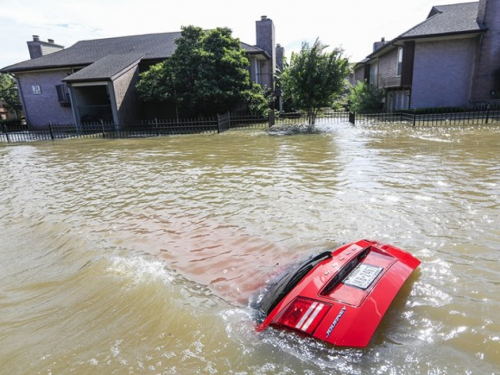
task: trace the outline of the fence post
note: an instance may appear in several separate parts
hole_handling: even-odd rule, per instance
[[[105,132],[104,121],[101,119],[100,121],[102,133],[102,137],[104,138],[106,137]]]
[[[8,143],[10,143],[10,139],[9,135],[7,131],[7,128],[5,124],[2,124],[2,131],[5,133],[6,137]]]
[[[158,122],[156,116],[154,122],[155,120],[155,123],[156,135],[159,136],[158,126]]]
[[[219,134],[221,131],[221,127],[220,122],[221,124],[220,116],[221,115],[217,114],[217,133]]]
[[[414,109],[413,114],[413,127],[415,127],[416,123],[416,112]]]
[[[489,103],[486,108],[487,108],[485,123],[486,124],[488,124],[490,112],[491,105]]]
[[[349,112],[349,122],[353,125],[355,125],[355,117],[356,117],[354,112]]]
[[[268,116],[269,127],[273,126],[275,123],[275,114],[274,110],[270,110]]]
[[[49,132],[52,140],[56,139],[55,138],[53,133],[52,124],[53,123],[49,122]]]
[[[228,110],[227,115],[227,124],[229,130],[231,127],[231,122],[230,113]]]

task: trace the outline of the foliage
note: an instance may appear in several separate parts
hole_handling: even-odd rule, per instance
[[[21,104],[15,79],[11,75],[4,73],[0,73],[0,98],[4,103],[4,105],[7,110],[14,110],[20,107]]]
[[[255,106],[261,108],[257,103],[265,100],[264,95],[252,86],[248,69],[249,61],[238,39],[232,37],[230,28],[219,28],[209,31],[205,31],[198,27],[192,26],[182,27],[181,37],[176,40],[177,47],[175,52],[170,58],[159,64],[153,66],[147,71],[141,74],[137,87],[141,98],[145,101],[160,101],[169,100],[174,102],[181,113],[187,116],[209,116],[230,111],[234,109],[244,101],[250,102]]]
[[[283,90],[283,94],[285,102],[289,102],[291,108],[301,110],[306,112],[308,117],[308,122],[310,126],[314,125],[316,116],[323,107],[330,107],[334,99],[342,92],[344,85],[344,81],[349,73],[349,67],[348,60],[342,57],[342,50],[338,47],[329,53],[324,50],[329,47],[322,44],[318,38],[315,42],[311,47],[307,42],[303,43],[300,53],[292,53],[290,64],[284,67],[283,71],[280,75],[279,82]]]
[[[351,86],[351,91],[349,97],[349,108],[351,112],[366,112],[382,110],[384,105],[383,102],[386,93],[384,89],[380,88],[370,84],[365,81],[361,82],[360,80],[355,86]]]
[[[14,127],[18,127],[22,125],[22,121],[19,119],[7,119],[5,120],[0,120],[0,124],[1,126]]]
[[[349,97],[351,85],[350,84],[347,80],[346,81],[345,79],[343,88],[341,92],[334,100],[331,106],[331,108],[335,111],[348,111],[349,109]]]
[[[242,92],[243,99],[247,105],[248,109],[251,113],[264,115],[267,116],[274,101],[274,96],[271,89],[267,88],[263,88],[258,84],[253,83],[251,88]]]
[[[137,83],[137,87],[139,94],[140,98],[145,101],[149,101],[160,102],[168,99],[168,93],[165,88],[165,85],[167,85],[167,78],[165,75],[164,63],[159,63],[152,66],[145,72],[141,73],[139,82]]]

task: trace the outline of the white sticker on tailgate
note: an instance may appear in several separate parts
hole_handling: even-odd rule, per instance
[[[371,265],[363,264],[359,264],[348,276],[343,282],[344,284],[353,286],[362,289],[367,289],[371,284],[377,277],[384,268]]]

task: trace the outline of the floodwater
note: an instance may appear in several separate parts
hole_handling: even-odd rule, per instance
[[[85,139],[0,146],[0,374],[439,374],[499,374],[500,368],[500,126],[411,128],[403,125],[355,126],[335,124],[323,126],[324,134],[284,136],[270,136],[263,130],[234,131],[218,135],[194,135],[122,140]],[[375,239],[397,245],[418,257],[423,262],[397,296],[367,349],[340,349],[309,339],[271,329],[256,334],[249,302],[257,289],[284,266],[304,256],[362,238]]]

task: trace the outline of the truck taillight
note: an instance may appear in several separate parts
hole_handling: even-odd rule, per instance
[[[308,334],[312,334],[330,308],[330,305],[317,301],[300,297],[295,300],[279,318],[277,324],[282,325],[308,333]]]

